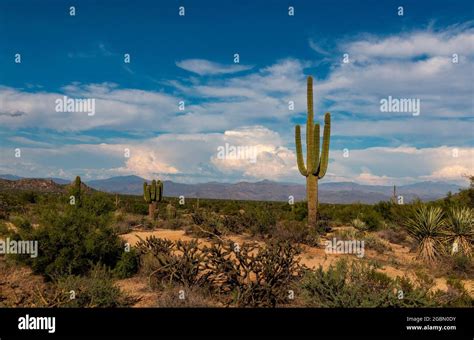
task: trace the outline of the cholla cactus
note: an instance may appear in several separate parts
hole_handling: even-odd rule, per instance
[[[313,80],[310,75],[307,79],[307,106],[308,112],[306,126],[306,147],[307,145],[306,156],[307,159],[305,167],[303,156],[301,138],[301,130],[298,124],[295,128],[295,139],[298,168],[301,174],[306,177],[306,186],[308,210],[308,225],[314,227],[317,221],[318,193],[318,180],[323,178],[327,171],[329,156],[330,128],[330,113],[325,113],[325,122],[323,136],[323,144],[320,152],[320,128],[319,123],[314,124],[313,119],[314,115],[313,108]]]
[[[155,215],[155,211],[157,206],[157,202],[161,202],[163,195],[163,184],[159,179],[158,181],[152,180],[151,185],[149,185],[145,181],[143,185],[144,193],[144,197],[145,201],[149,204],[149,217],[154,219]]]

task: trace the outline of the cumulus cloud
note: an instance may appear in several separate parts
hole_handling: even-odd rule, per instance
[[[466,184],[467,180],[464,176],[474,173],[474,149],[469,147],[452,147],[444,146],[428,148],[418,148],[409,146],[391,147],[374,147],[363,149],[349,150],[348,157],[344,157],[343,150],[332,150],[330,164],[327,175],[328,180],[354,180],[360,183],[371,184],[407,184],[426,180],[449,181]]]
[[[474,63],[474,28],[455,27],[437,31],[418,31],[383,37],[367,36],[342,43],[338,48],[341,53],[348,53],[350,62],[344,65],[338,61],[328,78],[316,84],[316,90],[323,95],[330,110],[355,114],[359,117],[368,117],[382,120],[412,115],[404,112],[388,114],[380,112],[380,100],[389,96],[396,98],[413,98],[421,100],[421,115],[429,117],[458,118],[472,116],[472,95],[473,91],[472,70]],[[458,62],[453,62],[453,54],[457,54]]]

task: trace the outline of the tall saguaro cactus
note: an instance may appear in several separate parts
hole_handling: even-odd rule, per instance
[[[145,201],[149,204],[149,217],[154,219],[155,215],[155,211],[157,206],[157,202],[161,202],[163,195],[163,184],[159,179],[158,181],[152,180],[151,185],[149,185],[145,181],[143,185],[144,193],[144,197]]]
[[[298,168],[301,174],[306,177],[306,188],[308,211],[308,226],[315,227],[317,220],[318,196],[318,180],[323,178],[327,170],[329,155],[330,129],[330,113],[325,113],[325,122],[323,136],[323,144],[320,152],[320,127],[318,121],[315,125],[313,121],[314,116],[313,107],[313,80],[310,75],[307,79],[307,105],[306,140],[306,167],[304,162],[302,149],[301,136],[301,128],[297,124],[295,128],[295,139]]]

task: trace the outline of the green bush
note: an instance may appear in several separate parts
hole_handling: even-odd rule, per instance
[[[23,203],[38,203],[39,199],[39,194],[33,191],[23,191],[19,194],[20,200]]]
[[[130,277],[137,273],[139,266],[139,256],[136,251],[132,248],[129,252],[123,252],[113,271],[115,276],[122,279]]]
[[[88,195],[81,195],[81,205],[82,203],[81,209],[87,211],[91,214],[99,216],[105,215],[115,210],[115,206],[113,197],[109,194],[104,193],[100,192],[95,192]]]
[[[327,271],[323,270],[321,266],[316,270],[307,273],[303,279],[301,285],[306,305],[313,307],[342,307],[346,308],[363,307],[388,307],[392,306],[405,307],[424,307],[436,305],[436,301],[432,299],[430,292],[431,285],[424,282],[415,284],[406,278],[393,280],[383,273],[377,271],[377,267],[370,264],[353,262],[349,265],[346,260],[341,260],[329,267]],[[399,291],[403,291],[403,297],[399,298]]]
[[[263,235],[267,234],[275,227],[276,223],[276,217],[272,210],[256,208],[246,214],[247,225],[249,225],[250,232],[254,235]]]
[[[438,291],[435,293],[435,297],[438,301],[439,304],[445,307],[474,307],[474,300],[459,279],[454,279],[452,278],[447,280],[448,289],[446,292],[442,291]]]
[[[453,255],[449,262],[450,262],[452,271],[459,276],[460,275],[468,276],[474,274],[474,265],[472,257],[470,257],[460,253]]]
[[[58,275],[86,275],[95,264],[100,263],[112,268],[116,265],[123,251],[123,243],[109,225],[110,215],[97,216],[82,208],[68,207],[63,214],[53,211],[44,212],[40,227],[34,229],[28,234],[22,235],[22,239],[34,240],[38,241],[39,252],[38,257],[20,256],[22,260],[31,266],[35,273],[43,274],[50,279]]]
[[[374,231],[378,230],[381,226],[382,219],[380,215],[374,210],[367,210],[361,214],[360,218],[365,224],[368,231]]]
[[[307,203],[305,202],[296,202],[293,207],[293,215],[295,220],[299,221],[303,221],[307,219]]]
[[[108,269],[102,266],[95,266],[87,276],[78,276],[72,275],[55,278],[50,287],[39,302],[42,307],[62,307],[85,308],[107,308],[128,306],[132,303],[131,299],[124,295],[119,288],[114,285],[111,273]]]
[[[142,215],[147,215],[148,213],[148,204],[145,203],[142,197],[142,200],[140,201],[135,200],[131,201],[126,201],[126,203],[124,207],[125,212],[133,214]]]
[[[282,241],[287,241],[293,243],[300,243],[305,244],[311,246],[317,246],[319,241],[319,235],[317,231],[313,228],[307,228],[306,222],[294,221],[279,221],[276,226],[275,230],[271,235],[276,239]]]

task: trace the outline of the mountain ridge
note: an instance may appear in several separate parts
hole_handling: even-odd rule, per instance
[[[182,195],[191,198],[231,199],[244,200],[288,201],[290,195],[297,201],[305,200],[306,190],[305,185],[296,183],[285,183],[268,180],[253,182],[243,181],[235,183],[212,182],[195,184],[178,183],[172,181],[164,180],[164,196],[177,197]],[[330,182],[319,184],[320,202],[325,203],[376,203],[380,201],[386,201],[392,199],[393,187],[391,186],[359,184],[354,182]],[[463,187],[461,186],[445,182],[424,181],[407,185],[397,186],[397,195],[402,195],[406,203],[418,198],[424,201],[434,200],[444,197],[450,191],[454,193]],[[98,180],[84,181],[86,185],[94,189],[111,193],[142,195],[143,182],[147,179],[134,175],[127,175]],[[8,175],[0,175],[1,180],[22,183],[22,187],[18,185],[18,190],[27,190],[29,184],[23,184],[30,179],[6,174]],[[44,181],[51,181],[61,185],[67,184],[72,181],[59,178],[48,178]],[[41,187],[38,183],[33,182],[31,190],[35,189],[34,185]],[[15,187],[14,183],[7,183],[9,187]],[[45,188],[49,185],[42,184]]]

